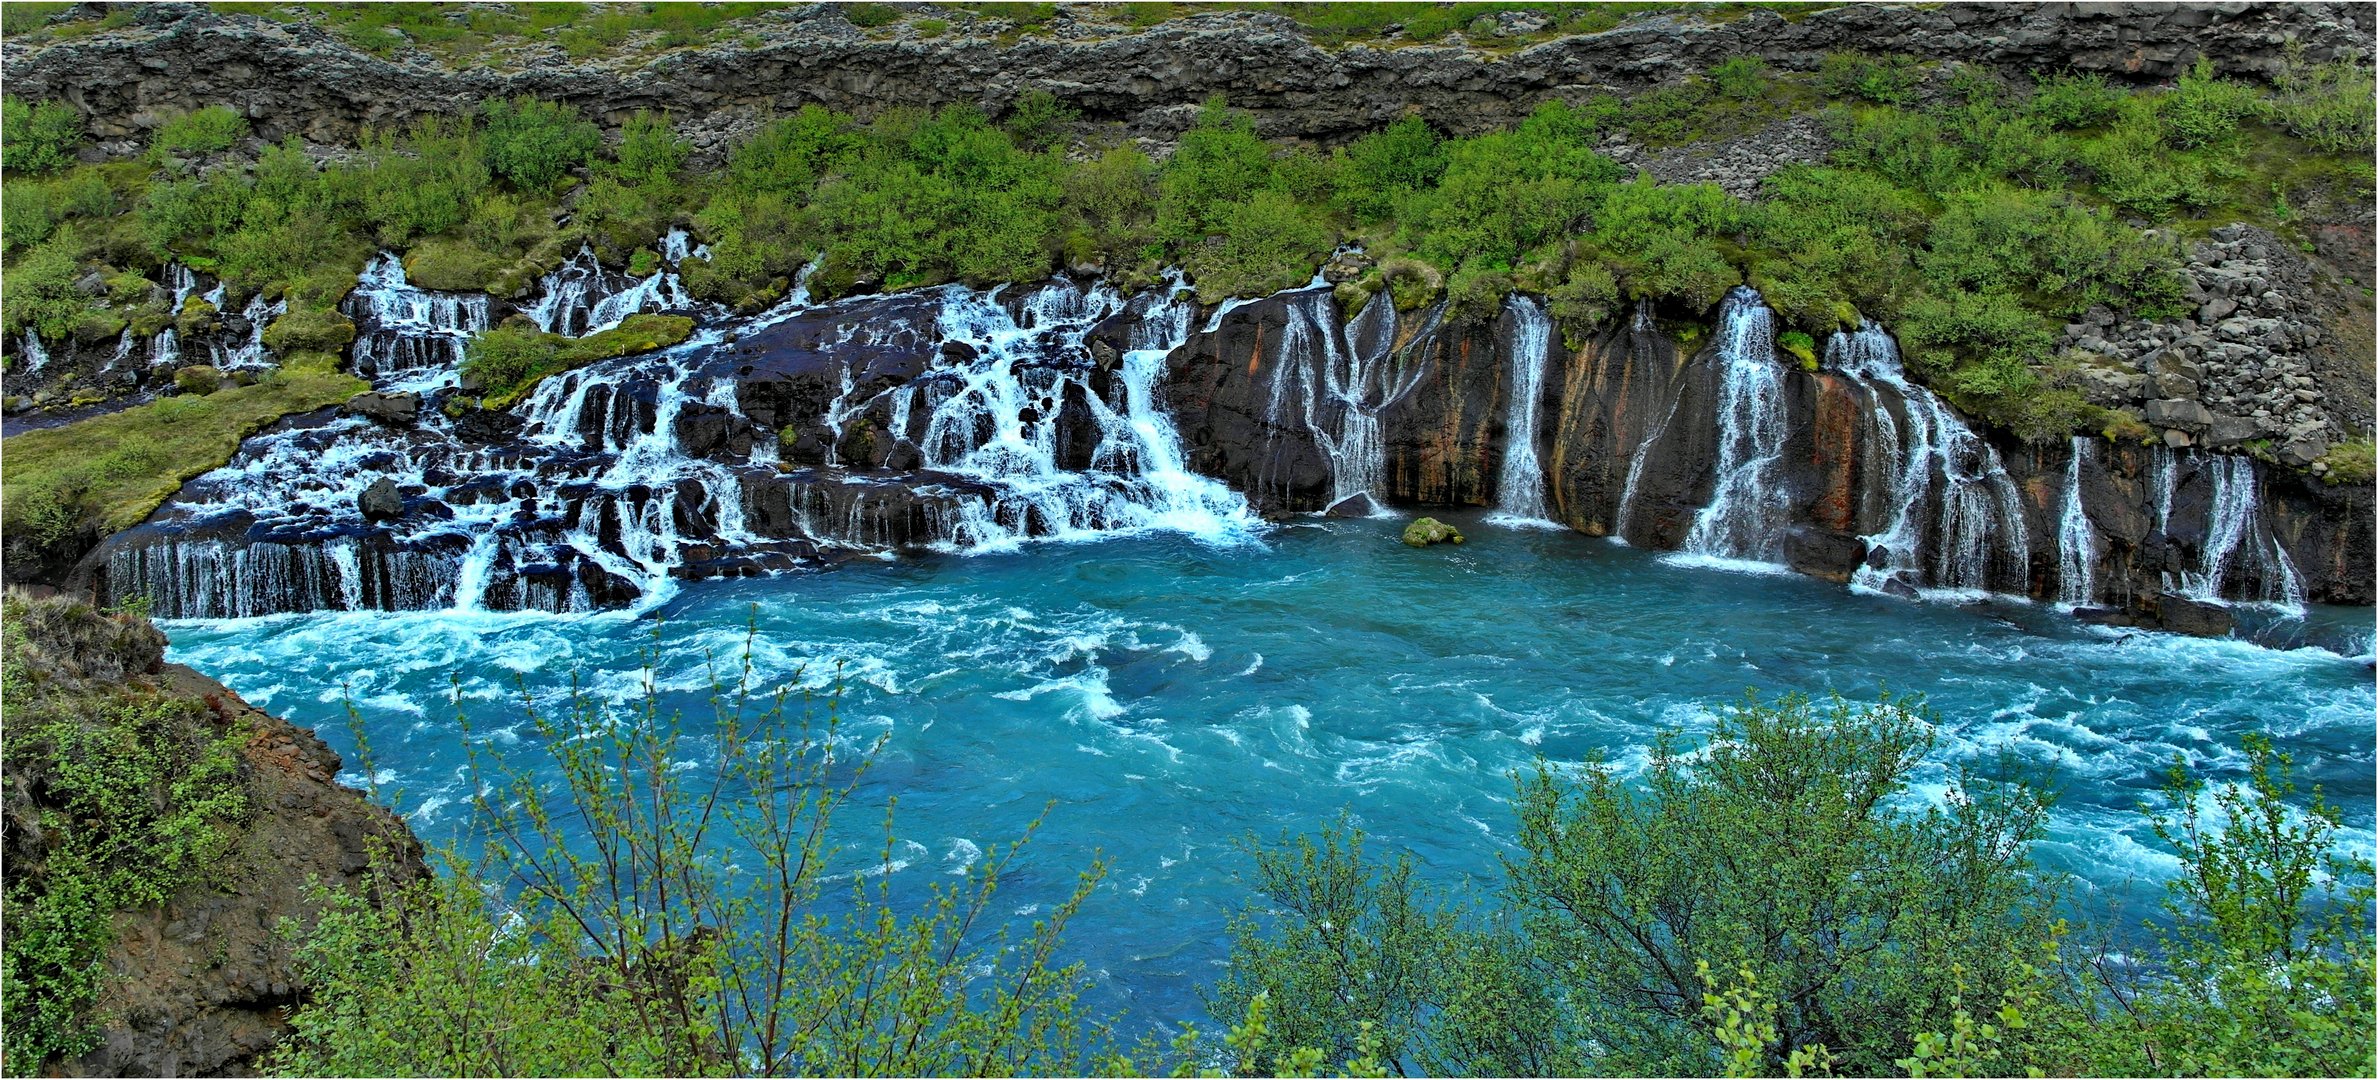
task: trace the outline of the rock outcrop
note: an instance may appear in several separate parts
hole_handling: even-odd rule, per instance
[[[354,890],[426,875],[421,847],[400,819],[338,781],[342,760],[314,735],[253,707],[218,682],[161,658],[166,639],[141,618],[103,615],[66,600],[10,601],[30,648],[12,645],[13,660],[44,669],[32,675],[40,700],[69,708],[96,695],[157,695],[202,703],[191,721],[238,740],[238,784],[251,815],[224,857],[157,907],[117,912],[114,943],[102,962],[96,1049],[53,1066],[62,1075],[240,1075],[287,1030],[287,1010],[303,1000],[306,988],[279,927],[284,919],[303,921],[316,909],[309,893],[314,884]],[[39,826],[45,763],[12,754],[7,774],[6,839],[12,898],[22,876],[38,872],[52,837]],[[12,721],[22,723],[31,704],[12,691]]]
[[[319,28],[179,4],[139,5],[134,25],[6,52],[5,75],[14,96],[67,99],[83,110],[109,153],[136,153],[148,130],[181,111],[225,102],[245,110],[262,138],[348,144],[359,127],[399,123],[416,114],[464,112],[488,97],[536,93],[615,120],[640,107],[672,111],[705,154],[766,116],[814,103],[857,112],[969,102],[1000,112],[1028,89],[1048,90],[1092,120],[1122,122],[1134,135],[1166,139],[1187,127],[1198,103],[1217,93],[1255,114],[1263,135],[1333,140],[1355,136],[1413,110],[1443,129],[1465,134],[1508,124],[1546,100],[1672,81],[1738,55],[1758,55],[1782,70],[1812,70],[1832,50],[1987,63],[2012,73],[2067,69],[2146,79],[2168,78],[2208,54],[2230,75],[2272,76],[2292,40],[2315,62],[2369,47],[2376,19],[2364,4],[2239,2],[2201,5],[2058,4],[1845,5],[1790,18],[1762,9],[1720,22],[1685,14],[1640,18],[1605,32],[1564,37],[1513,51],[1448,42],[1322,47],[1286,16],[1244,12],[1205,12],[1138,30],[1062,7],[1047,25],[1019,39],[1005,20],[957,16],[952,32],[925,39],[897,24],[874,33],[853,25],[835,3],[793,7],[741,22],[736,40],[685,48],[636,43],[616,57],[574,60],[552,45],[524,46],[497,63],[451,68],[414,49],[376,57]]]

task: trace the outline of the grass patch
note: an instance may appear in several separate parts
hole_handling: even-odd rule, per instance
[[[62,540],[78,525],[88,525],[105,535],[138,524],[191,478],[228,463],[243,439],[285,416],[341,403],[368,388],[364,381],[336,370],[333,356],[295,355],[278,371],[256,383],[201,396],[180,396],[50,429],[28,432],[7,439],[0,463],[0,518],[11,533],[24,529]]]
[[[498,327],[485,333],[471,343],[462,369],[464,376],[483,387],[482,408],[506,410],[531,392],[543,379],[602,360],[658,350],[681,343],[691,335],[694,320],[681,316],[639,314],[628,317],[618,327],[578,339],[517,327]]]

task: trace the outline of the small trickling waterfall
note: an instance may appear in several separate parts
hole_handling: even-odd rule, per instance
[[[2074,436],[2071,440],[2058,528],[2058,601],[2065,606],[2088,605],[2096,595],[2094,582],[2097,541],[2095,530],[2087,514],[2083,496],[2082,473],[2083,463],[2094,455],[2094,444],[2085,436]]]
[[[1497,517],[1505,522],[1550,525],[1545,497],[1545,485],[1537,450],[1537,431],[1544,376],[1551,349],[1551,321],[1541,306],[1528,296],[1513,294],[1504,308],[1511,321],[1511,372],[1505,428],[1506,449],[1498,482]]]
[[[392,254],[382,253],[365,266],[357,286],[342,304],[342,310],[357,324],[358,334],[351,353],[356,373],[377,381],[424,377],[434,380],[447,376],[461,363],[468,341],[491,326],[488,296],[481,294],[439,293],[415,288],[408,283],[401,262]]]
[[[1869,558],[1852,574],[1853,585],[1884,592],[1893,582],[1910,589],[1928,586],[1964,594],[1984,593],[1993,587],[1993,560],[2003,563],[2008,585],[2018,578],[2029,544],[2018,490],[1994,449],[1928,389],[1908,381],[1893,337],[1869,320],[1856,333],[1834,333],[1827,343],[1826,364],[1874,392],[1875,459],[1886,462],[1884,504],[1889,516],[1882,530],[1866,536]]]
[[[286,299],[267,303],[260,294],[251,298],[241,313],[241,317],[248,327],[246,337],[236,345],[228,346],[219,341],[212,344],[213,365],[222,370],[260,369],[273,366],[264,341],[264,331],[269,324],[287,312]]]
[[[1737,286],[1725,298],[1720,309],[1715,353],[1721,369],[1721,390],[1717,413],[1719,435],[1715,486],[1710,502],[1699,511],[1681,550],[1687,555],[1707,559],[1775,564],[1781,558],[1781,537],[1789,507],[1777,470],[1787,432],[1779,368],[1774,355],[1773,315],[1755,289]]]
[[[645,311],[690,309],[698,305],[678,278],[676,266],[689,255],[688,238],[683,230],[673,229],[661,242],[662,267],[640,279],[604,269],[590,246],[582,246],[577,254],[543,279],[540,298],[524,311],[543,331],[583,337],[617,326],[629,316]]]
[[[2167,580],[2167,590],[2182,597],[2211,602],[2238,601],[2270,605],[2293,611],[2303,610],[2303,586],[2291,559],[2270,532],[2260,513],[2255,462],[2244,456],[2217,454],[2198,458],[2199,473],[2210,480],[2210,516],[2196,569],[2180,573],[2176,581]],[[2157,477],[2159,526],[2168,523],[2171,474],[2177,471],[2175,462]]]
[[[1394,351],[1399,335],[1399,316],[1385,292],[1376,296],[1343,328],[1331,292],[1322,288],[1285,293],[1286,322],[1270,374],[1266,421],[1277,437],[1293,420],[1301,422],[1328,460],[1331,479],[1330,505],[1362,495],[1381,505],[1385,488],[1385,447],[1381,435],[1379,411],[1411,392],[1422,372],[1420,366],[1395,362]]]
[[[24,363],[19,374],[31,374],[39,371],[50,361],[47,352],[34,329],[29,326],[22,331],[21,356]]]

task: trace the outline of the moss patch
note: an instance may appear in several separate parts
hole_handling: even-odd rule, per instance
[[[298,355],[260,382],[204,395],[184,395],[51,429],[29,432],[7,439],[0,463],[0,514],[11,534],[21,529],[65,530],[87,523],[104,535],[137,524],[190,479],[228,462],[243,439],[285,416],[340,403],[369,387],[364,381],[335,370],[335,356]]]
[[[640,314],[629,317],[618,327],[579,339],[519,328],[496,328],[473,342],[463,368],[465,376],[478,382],[485,390],[482,407],[501,411],[519,402],[545,378],[602,360],[658,350],[680,344],[692,335],[694,320],[681,316]]]

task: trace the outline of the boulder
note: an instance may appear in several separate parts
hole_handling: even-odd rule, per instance
[[[2232,629],[2232,614],[2225,605],[2167,595],[2158,600],[2157,625],[2166,631],[2199,637],[2227,637]]]
[[[2317,434],[2307,434],[2290,439],[2279,451],[2281,460],[2286,464],[2297,467],[2305,467],[2327,454],[2330,445],[2327,439]]]
[[[392,520],[401,516],[404,508],[403,499],[395,482],[389,478],[383,477],[372,484],[358,496],[357,505],[359,511],[367,522],[375,522]]]
[[[1422,517],[1410,523],[1403,532],[1401,541],[1410,546],[1422,548],[1438,543],[1462,544],[1465,538],[1456,530],[1432,517]]]
[[[420,394],[410,392],[394,393],[367,392],[355,396],[346,403],[346,409],[355,414],[364,416],[380,423],[395,426],[410,426],[416,423],[421,403]]]
[[[2212,449],[2223,449],[2236,446],[2254,438],[2259,430],[2252,419],[2215,412],[2202,443]]]
[[[1784,538],[1783,551],[1785,562],[1795,571],[1832,582],[1846,583],[1865,558],[1865,543],[1860,537],[1827,529],[1799,528],[1790,531]]]
[[[1358,518],[1375,516],[1381,508],[1367,493],[1358,492],[1332,504],[1325,511],[1325,516],[1340,518]]]
[[[2075,620],[2083,624],[2117,627],[2134,627],[2138,625],[2137,619],[2131,614],[2121,610],[2112,608],[2083,606],[2075,608],[2072,615]]]
[[[2200,402],[2188,399],[2160,399],[2147,402],[2145,415],[2148,423],[2161,427],[2179,429],[2192,434],[2205,431],[2211,425],[2212,415]]]

